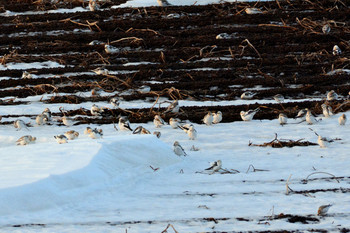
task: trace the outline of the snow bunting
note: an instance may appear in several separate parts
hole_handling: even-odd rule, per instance
[[[137,89],[137,91],[144,94],[150,92],[151,91],[151,87],[147,85],[143,85]]]
[[[44,114],[40,114],[36,117],[36,121],[37,125],[41,125],[45,124],[48,120],[46,115]]]
[[[259,111],[259,108],[257,108],[253,110],[243,111],[240,112],[240,115],[243,121],[251,121],[256,113]]]
[[[89,3],[89,7],[90,11],[92,11],[99,10],[99,6],[96,2],[96,0],[90,0]]]
[[[178,128],[180,124],[181,120],[178,118],[170,118],[169,121],[169,125],[174,129]]]
[[[320,216],[325,216],[327,213],[329,209],[332,205],[330,204],[326,205],[322,205],[318,208],[317,215]]]
[[[252,99],[256,94],[256,93],[248,91],[244,92],[240,97],[240,98],[245,100],[250,99]]]
[[[306,114],[308,110],[307,108],[300,110],[295,118],[302,118],[300,119],[305,120]]]
[[[222,161],[220,160],[216,160],[218,161],[212,162],[210,163],[210,167],[205,169],[206,170],[212,170],[213,172],[213,173],[218,171],[220,170],[222,166]]]
[[[68,138],[64,135],[56,135],[58,136],[54,136],[54,137],[59,144],[67,143],[68,142]]]
[[[315,117],[313,115],[309,109],[308,108],[305,118],[306,122],[310,125],[314,124],[316,121]]]
[[[190,140],[195,140],[197,137],[197,131],[195,130],[193,125],[191,124],[187,124],[183,125],[178,126],[188,134]]]
[[[333,55],[336,55],[334,56],[339,55],[342,53],[342,52],[340,48],[336,45],[334,45],[333,50]]]
[[[345,125],[347,119],[345,114],[342,114],[338,119],[339,125]]]
[[[128,117],[121,117],[120,116],[118,125],[120,129],[120,130],[125,131],[134,131],[130,128],[130,124],[127,118]]]
[[[115,98],[110,99],[110,104],[114,106],[112,107],[119,108],[120,103],[118,98],[114,97]]]
[[[92,71],[98,75],[108,75],[109,73],[110,72],[106,69],[101,67],[97,67],[99,68],[95,68],[94,70],[90,70]]]
[[[284,96],[280,94],[277,94],[273,96],[274,100],[278,103],[280,103],[284,101]]]
[[[44,115],[46,115],[47,121],[50,121],[51,119],[52,114],[49,108],[45,108],[43,112],[41,113]]]
[[[22,75],[22,79],[31,79],[32,77],[32,76],[29,72],[25,71],[24,71]]]
[[[278,118],[280,125],[284,125],[287,124],[288,119],[286,115],[284,113],[280,113]]]
[[[158,5],[161,7],[171,6],[173,4],[171,4],[166,0],[157,0]]]
[[[66,136],[68,140],[73,140],[77,138],[78,138],[79,134],[77,131],[71,130],[66,132],[65,131],[64,136]]]
[[[154,130],[153,135],[157,136],[157,138],[160,138],[161,136],[161,132],[157,131],[155,131]]]
[[[89,137],[93,139],[97,139],[102,138],[103,134],[103,133],[102,129],[98,129],[96,128],[92,130],[91,130],[88,135]]]
[[[68,127],[73,125],[74,122],[73,121],[71,118],[64,116],[62,118],[62,123],[67,126],[68,126]]]
[[[322,104],[321,107],[323,111],[323,115],[326,117],[330,117],[330,116],[334,115],[332,111],[332,110],[331,106],[325,105],[327,104]]]
[[[216,112],[218,113],[213,113],[213,124],[217,124],[221,122],[222,120],[222,112],[220,111]]]
[[[166,123],[164,121],[160,116],[161,115],[155,115],[154,118],[153,122],[156,128],[159,128]]]
[[[164,113],[164,114],[170,112],[174,113],[178,113],[180,108],[179,105],[178,100],[174,100],[168,107]]]
[[[186,152],[184,150],[181,146],[178,141],[175,141],[173,145],[173,151],[174,151],[176,155],[181,156],[187,156]]]
[[[106,44],[105,47],[105,49],[106,53],[110,54],[119,53],[120,51],[120,49],[110,45]]]
[[[323,137],[319,135],[318,136],[318,144],[319,144],[321,148],[325,148],[327,147],[329,143],[334,142],[334,140],[332,139],[328,139],[330,138]]]
[[[333,90],[332,90],[328,92],[327,95],[327,100],[329,101],[336,100],[338,97],[337,93]]]
[[[246,14],[260,14],[263,12],[259,9],[255,8],[246,8],[245,10]]]
[[[28,129],[24,121],[22,120],[18,120],[14,121],[14,127],[18,129],[16,130],[21,130],[23,128],[27,129],[28,131]]]
[[[322,28],[322,32],[325,34],[328,34],[331,30],[331,28],[329,24],[325,24]]]
[[[21,137],[16,141],[17,145],[26,145],[32,143],[34,143],[36,139],[36,137],[33,137],[29,135],[26,135]]]
[[[101,116],[101,115],[104,111],[105,110],[101,107],[99,107],[95,104],[93,104],[90,110],[91,114],[94,116]]]
[[[209,111],[204,117],[202,120],[205,124],[209,126],[210,125],[212,125],[213,121],[213,116],[211,112]]]
[[[145,128],[141,126],[138,126],[133,132],[133,134],[151,134],[150,131]]]
[[[234,37],[232,36],[227,33],[221,33],[217,35],[216,38],[216,39],[220,40],[221,39],[230,39]]]
[[[85,131],[84,129],[84,134],[88,135],[88,133],[89,135],[92,130],[90,127],[86,127]]]

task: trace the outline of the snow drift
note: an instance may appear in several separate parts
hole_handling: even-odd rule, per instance
[[[169,146],[152,135],[130,135],[126,136],[115,136],[98,140],[82,140],[80,141],[94,153],[94,147],[100,148],[85,167],[62,174],[56,174],[32,183],[15,187],[0,189],[0,215],[10,215],[19,212],[28,211],[32,212],[52,208],[64,204],[81,200],[86,196],[97,191],[102,191],[109,186],[114,186],[125,184],[126,179],[131,179],[146,173],[153,172],[149,166],[162,167],[173,164],[180,161]],[[60,147],[71,146],[75,146],[68,143]]]

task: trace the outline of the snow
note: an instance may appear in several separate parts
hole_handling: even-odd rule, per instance
[[[70,127],[46,126],[29,127],[29,131],[16,131],[11,125],[3,126],[0,135],[0,162],[2,166],[0,173],[0,229],[11,229],[10,225],[36,223],[45,224],[45,227],[25,226],[26,232],[72,232],[76,231],[93,232],[97,230],[105,232],[122,231],[127,228],[129,232],[160,232],[171,222],[179,232],[208,231],[214,226],[216,231],[235,230],[308,229],[308,224],[287,223],[282,220],[271,221],[269,226],[258,225],[258,220],[270,215],[273,207],[275,215],[283,212],[284,214],[315,215],[319,205],[333,203],[329,213],[347,213],[346,206],[350,197],[345,193],[321,192],[313,193],[314,198],[295,194],[285,196],[285,182],[291,174],[290,186],[293,190],[343,188],[349,187],[345,180],[336,181],[315,180],[302,185],[301,180],[316,171],[328,172],[338,176],[348,176],[349,153],[350,146],[348,138],[349,127],[336,125],[339,114],[328,118],[324,118],[312,127],[304,123],[280,126],[277,120],[226,123],[210,126],[194,124],[198,132],[198,139],[194,141],[188,139],[187,135],[179,129],[172,129],[169,125],[157,130],[152,123],[140,124],[151,131],[158,130],[163,134],[159,140],[153,135],[133,135],[127,132],[115,131],[112,125],[92,126],[104,129],[103,139],[93,140],[83,134],[84,125]],[[276,132],[280,138],[297,140],[303,138],[313,142],[317,142],[317,137],[309,128],[324,136],[343,139],[332,143],[329,147],[324,149],[317,146],[286,148],[278,149],[247,146],[250,141],[256,144],[272,141]],[[210,162],[222,159],[224,168],[239,170],[239,174],[201,174]],[[332,214],[313,227],[331,228],[335,223],[345,227],[348,223],[346,216]],[[66,144],[57,144],[52,137],[72,129],[80,133],[79,138]],[[25,146],[16,146],[15,142],[19,137],[28,134],[38,137],[37,143]],[[172,146],[175,140],[179,141],[189,156],[180,158],[173,153]],[[217,224],[211,222],[201,222],[199,218],[230,218]],[[246,172],[250,164],[259,169],[269,170],[261,172]],[[236,221],[237,217],[249,218],[250,222]],[[200,147],[200,151],[189,151],[192,146]],[[312,178],[329,176],[323,174],[315,174]],[[138,224],[126,223],[134,221],[142,221]],[[298,121],[289,119],[289,123],[298,123]],[[160,169],[154,172],[149,166]],[[131,128],[136,128],[137,124],[131,124]],[[146,221],[156,221],[150,225]],[[113,227],[106,222],[114,223]]]

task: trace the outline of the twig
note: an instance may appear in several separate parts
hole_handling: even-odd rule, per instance
[[[178,233],[172,224],[168,224],[167,227],[160,233],[166,233],[169,227],[173,227],[171,228],[173,229],[175,233]]]

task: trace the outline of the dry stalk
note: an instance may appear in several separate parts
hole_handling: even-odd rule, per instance
[[[292,173],[287,180],[286,183],[286,195],[289,195],[289,192],[294,192],[289,186],[289,181],[292,175]]]
[[[314,172],[310,174],[303,180],[302,179],[303,183],[307,184],[306,183],[308,182],[308,178],[313,175],[316,174],[326,174],[332,176],[333,178],[334,179],[338,182],[336,183],[340,183],[336,178],[336,176],[330,173],[326,172]]]
[[[139,42],[143,42],[144,40],[142,38],[132,37],[125,37],[127,38],[123,38],[110,42],[110,44],[117,43],[118,43],[125,40],[131,40],[131,43]]]
[[[168,224],[167,227],[160,233],[166,233],[169,227],[170,227],[175,231],[173,232],[178,233],[172,224]]]
[[[241,44],[245,43],[245,41],[248,45],[250,47],[257,53],[261,61],[260,66],[262,63],[262,58],[260,54],[256,48],[252,45],[248,39],[244,39],[246,40],[243,40]],[[243,47],[241,54],[242,57],[244,50],[244,49],[247,47],[243,45],[239,45],[242,47]]]
[[[250,164],[246,172],[247,174],[249,172],[250,168],[253,168],[253,172],[262,171],[270,171],[268,170],[261,169],[257,169],[251,164]]]

